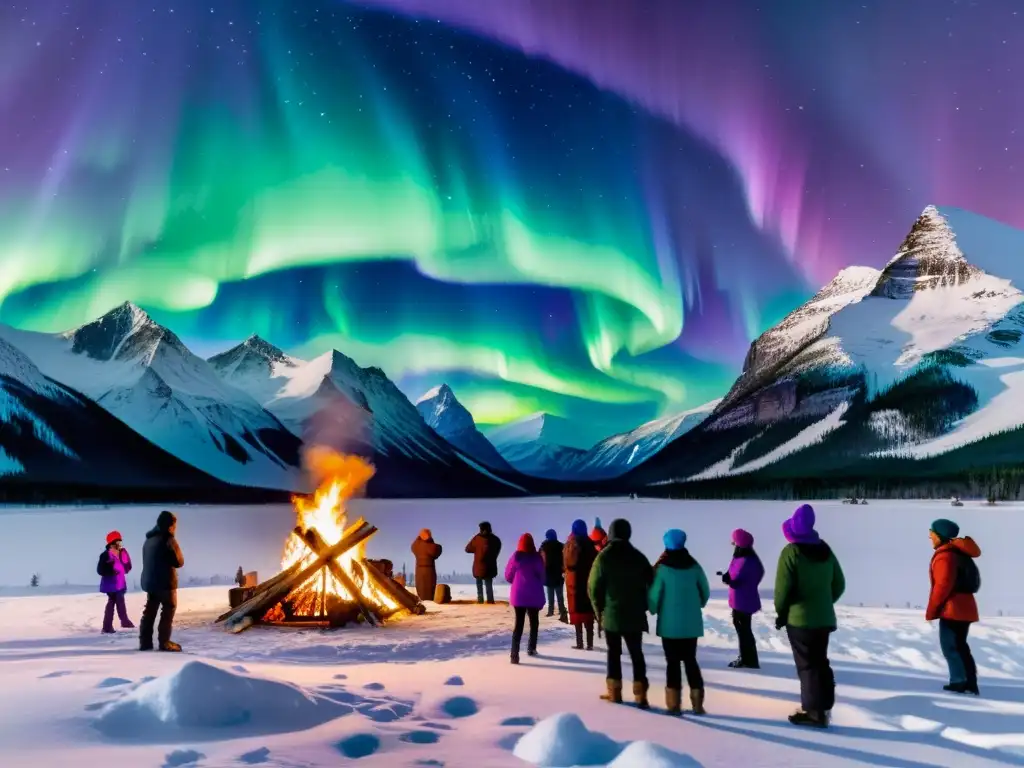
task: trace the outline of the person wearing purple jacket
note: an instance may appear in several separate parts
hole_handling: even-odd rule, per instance
[[[122,537],[118,531],[111,531],[106,538],[106,548],[99,558],[96,572],[101,576],[99,591],[107,595],[107,601],[104,612],[102,634],[114,634],[113,620],[115,608],[122,628],[131,629],[135,627],[128,617],[125,602],[125,594],[127,589],[126,576],[132,569],[132,562],[128,552],[122,546]]]
[[[532,534],[524,533],[519,540],[517,550],[509,560],[505,569],[505,580],[511,584],[510,603],[515,613],[515,619],[510,660],[512,664],[518,664],[522,636],[527,616],[529,619],[530,631],[527,649],[528,656],[536,656],[539,625],[539,611],[545,604],[545,567],[543,558],[537,550]]]
[[[752,616],[761,610],[761,601],[759,593],[759,585],[765,574],[764,566],[753,548],[754,539],[750,533],[742,529],[732,531],[731,540],[734,546],[733,556],[728,572],[720,573],[723,582],[729,587],[728,600],[739,643],[739,658],[729,663],[729,667],[738,668],[759,669],[759,658],[751,626]]]

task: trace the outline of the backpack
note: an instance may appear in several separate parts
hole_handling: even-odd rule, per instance
[[[110,561],[106,549],[99,557],[97,568],[97,574],[102,577],[107,576],[114,576],[115,572],[113,564]]]
[[[963,594],[975,594],[980,590],[981,582],[980,572],[974,559],[962,553],[958,553],[958,557],[957,568],[954,587],[954,593]]]

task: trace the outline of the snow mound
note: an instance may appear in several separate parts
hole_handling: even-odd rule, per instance
[[[701,768],[701,764],[690,756],[674,752],[662,746],[646,741],[637,741],[628,745],[613,761],[608,764],[607,768]]]
[[[175,738],[201,737],[216,738],[306,730],[352,711],[352,707],[329,700],[288,683],[236,673],[198,661],[190,661],[173,674],[149,681],[105,707],[93,723],[94,727],[107,737],[120,740],[161,741]]]
[[[576,714],[560,713],[544,719],[518,740],[512,753],[519,759],[542,768],[569,768],[573,766],[606,765],[617,757],[622,750],[621,745],[603,734],[590,731]],[[624,763],[618,767],[623,768]]]
[[[643,741],[621,744],[601,733],[590,731],[577,715],[570,713],[561,713],[542,720],[518,740],[512,753],[522,761],[545,768],[573,768],[577,766],[605,766],[609,768],[701,768],[701,764],[689,756],[674,752],[654,743]]]

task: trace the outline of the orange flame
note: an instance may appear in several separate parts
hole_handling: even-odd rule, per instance
[[[320,484],[312,500],[297,496],[292,499],[297,515],[297,526],[303,530],[315,529],[329,547],[340,541],[347,525],[345,503],[363,489],[375,472],[375,468],[361,457],[340,454],[330,449],[316,447],[308,450],[305,456],[307,469]],[[355,597],[326,569],[311,578],[293,593],[292,598],[303,615],[316,615],[325,607],[327,595],[333,595],[350,602]],[[367,577],[360,562],[365,555],[362,543],[335,558],[337,563],[350,577],[366,600],[389,610],[398,609],[397,602]],[[316,561],[316,555],[294,534],[288,537],[282,561],[282,571],[301,561],[303,568]]]

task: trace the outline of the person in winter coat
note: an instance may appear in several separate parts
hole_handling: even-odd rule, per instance
[[[596,547],[588,535],[586,523],[579,519],[573,522],[570,535],[563,549],[563,558],[569,622],[575,627],[576,643],[574,647],[578,650],[584,650],[584,631],[586,636],[586,650],[593,650],[595,614],[588,593],[588,582],[597,553]]]
[[[828,657],[829,636],[838,627],[834,606],[845,590],[845,578],[838,560],[828,544],[821,540],[815,529],[815,514],[811,505],[803,504],[781,526],[788,543],[779,555],[774,594],[777,629],[786,628],[801,686],[801,709],[788,718],[793,725],[827,728],[835,697],[835,679]]]
[[[510,596],[510,603],[515,613],[515,619],[510,660],[512,664],[518,664],[522,636],[526,619],[529,619],[530,631],[527,648],[527,655],[536,657],[539,625],[539,611],[545,604],[544,586],[545,580],[545,567],[543,559],[537,550],[532,535],[525,532],[519,539],[517,550],[509,560],[506,566],[504,575],[507,582],[511,583]]]
[[[759,586],[765,574],[764,566],[753,548],[754,539],[750,533],[742,529],[737,529],[732,532],[731,540],[734,546],[733,557],[727,572],[722,574],[722,581],[729,587],[728,602],[732,612],[733,623],[737,633],[739,645],[739,657],[728,665],[734,668],[759,669],[758,653],[751,626],[753,615],[761,610],[761,601],[759,593]]]
[[[590,532],[591,541],[594,543],[596,552],[600,552],[607,544],[609,539],[608,535],[602,526],[601,519],[596,516],[594,528]],[[597,625],[598,637],[602,636],[602,625],[600,615],[597,618]]]
[[[434,542],[430,529],[423,529],[411,546],[411,551],[415,559],[415,583],[417,595],[421,600],[433,600],[437,583],[436,560],[442,555],[442,546]]]
[[[934,550],[930,566],[931,589],[926,614],[927,621],[939,620],[940,647],[949,667],[949,682],[943,689],[952,692],[979,695],[976,665],[967,640],[971,624],[979,621],[978,609],[974,595],[980,587],[980,576],[974,560],[982,554],[979,546],[969,537],[959,538],[960,528],[955,522],[940,518],[931,524],[930,535]]]
[[[498,571],[497,561],[501,550],[501,540],[493,534],[491,524],[487,521],[479,523],[479,533],[472,538],[465,548],[466,553],[473,554],[472,574],[476,582],[478,603],[483,604],[486,591],[486,604],[494,604],[493,587],[493,579],[497,577]]]
[[[635,701],[640,708],[648,709],[646,666],[642,648],[642,635],[649,630],[647,619],[648,590],[653,582],[653,569],[646,557],[630,543],[631,527],[627,520],[619,519],[611,523],[608,543],[598,554],[591,572],[588,585],[589,596],[606,633],[607,655],[607,691],[601,698],[617,703],[622,702],[622,677],[621,654],[624,641],[630,655],[633,668],[633,692]]]
[[[132,568],[132,562],[128,552],[123,548],[121,534],[117,531],[112,531],[106,535],[106,548],[99,558],[97,570],[101,577],[99,591],[107,595],[107,602],[105,607],[102,628],[102,634],[114,634],[113,620],[115,609],[122,628],[131,629],[135,627],[128,616],[125,603],[125,594],[127,590],[126,575]]]
[[[161,614],[157,631],[158,647],[160,651],[181,652],[181,646],[170,639],[177,600],[177,570],[184,565],[183,555],[175,537],[177,521],[175,515],[165,509],[159,513],[156,526],[147,533],[143,549],[143,567],[141,585],[147,596],[140,625],[140,650],[145,651],[153,650],[153,632],[158,610]]]
[[[564,623],[568,622],[563,593],[564,578],[563,571],[563,544],[557,538],[555,529],[548,529],[545,534],[545,541],[541,544],[540,553],[545,563],[545,586],[547,598],[547,616],[554,616],[556,597],[560,621]]]
[[[601,519],[596,517],[594,526],[590,533],[590,538],[594,543],[598,552],[606,546],[609,540],[609,535],[602,526]]]
[[[666,660],[666,707],[669,714],[681,714],[682,667],[684,667],[694,715],[705,715],[703,678],[696,657],[698,639],[704,635],[703,610],[710,598],[710,588],[704,570],[686,549],[686,533],[678,529],[671,529],[665,533],[663,539],[665,550],[655,564],[653,582],[648,593],[648,606],[650,613],[658,617],[656,631],[661,638]]]

